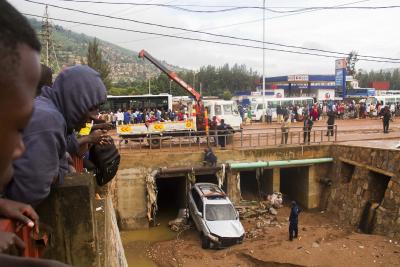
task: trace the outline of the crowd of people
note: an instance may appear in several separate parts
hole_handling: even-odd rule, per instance
[[[268,124],[272,124],[274,110],[276,113],[276,122],[281,125],[281,129],[282,135],[281,140],[281,144],[287,144],[289,133],[291,123],[298,122],[303,122],[303,143],[310,143],[311,130],[315,121],[326,120],[327,126],[326,136],[334,136],[334,127],[336,119],[355,119],[378,118],[382,119],[383,125],[383,133],[389,133],[389,124],[395,116],[400,114],[400,103],[392,103],[386,106],[381,102],[367,104],[364,98],[357,102],[355,100],[349,101],[324,101],[310,105],[293,105],[285,107],[277,106],[275,111],[273,108],[267,107],[265,111],[265,122]],[[242,118],[243,122],[248,123],[252,120],[252,111],[241,106],[239,106],[239,112]]]
[[[188,113],[185,108],[173,110],[163,111],[165,110],[157,108],[141,109],[136,109],[127,109],[119,110],[115,112],[100,112],[98,118],[102,120],[112,124],[114,127],[118,125],[134,124],[143,123],[150,123],[158,121],[160,122],[171,121],[185,121],[188,117]]]
[[[38,206],[49,194],[52,189],[63,183],[67,174],[76,172],[72,157],[81,158],[88,153],[89,146],[110,144],[110,137],[106,134],[111,125],[97,119],[98,107],[106,101],[106,89],[98,73],[87,66],[76,66],[64,69],[52,83],[51,74],[47,67],[40,65],[39,59],[41,46],[36,34],[25,17],[5,0],[0,0],[0,63],[3,67],[0,73],[0,144],[1,148],[0,153],[0,217],[16,221],[19,226],[33,228],[32,235],[39,234],[39,217],[34,208]],[[26,246],[16,234],[0,231],[0,262],[2,266],[43,266],[64,267],[68,265],[56,261],[15,256]],[[90,125],[87,134],[79,133]]]

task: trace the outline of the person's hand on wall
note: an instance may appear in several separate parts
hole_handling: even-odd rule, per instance
[[[4,199],[0,199],[0,216],[10,219],[17,220],[17,230],[19,230],[22,226],[26,225],[31,228],[35,228],[37,234],[39,230],[38,226],[39,224],[39,217],[35,211],[30,205],[24,203],[2,198]]]

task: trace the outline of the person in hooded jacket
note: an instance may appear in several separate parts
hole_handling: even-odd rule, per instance
[[[5,193],[8,198],[36,206],[49,195],[52,184],[62,183],[64,177],[69,171],[66,139],[74,130],[78,131],[84,127],[92,111],[98,109],[99,105],[106,101],[106,89],[98,73],[87,66],[76,66],[65,69],[54,81],[53,88],[43,87],[41,95],[36,98],[34,104],[34,111],[31,119],[23,134],[23,138],[26,148],[25,153],[13,165],[15,170],[13,179],[8,185]]]

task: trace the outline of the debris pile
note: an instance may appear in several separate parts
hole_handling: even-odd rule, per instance
[[[178,215],[176,219],[169,221],[168,225],[172,231],[179,232],[190,228],[190,225],[188,225],[188,210],[186,209],[180,209],[178,213]]]
[[[246,239],[254,239],[258,237],[262,237],[264,233],[265,227],[281,227],[281,223],[277,219],[278,209],[283,207],[282,202],[282,195],[280,192],[276,192],[271,195],[268,195],[267,200],[258,202],[245,203],[248,205],[235,206],[239,213],[240,219],[255,219],[255,228],[249,229],[246,233]]]

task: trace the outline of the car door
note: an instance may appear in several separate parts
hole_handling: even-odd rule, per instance
[[[189,194],[190,194],[189,206],[190,214],[198,230],[201,231],[201,222],[202,218],[200,217],[199,217],[198,213],[199,211],[202,215],[203,213],[203,211],[202,204],[200,208],[198,207],[201,203],[199,202],[202,202],[200,197],[198,193],[194,187],[193,187]]]

